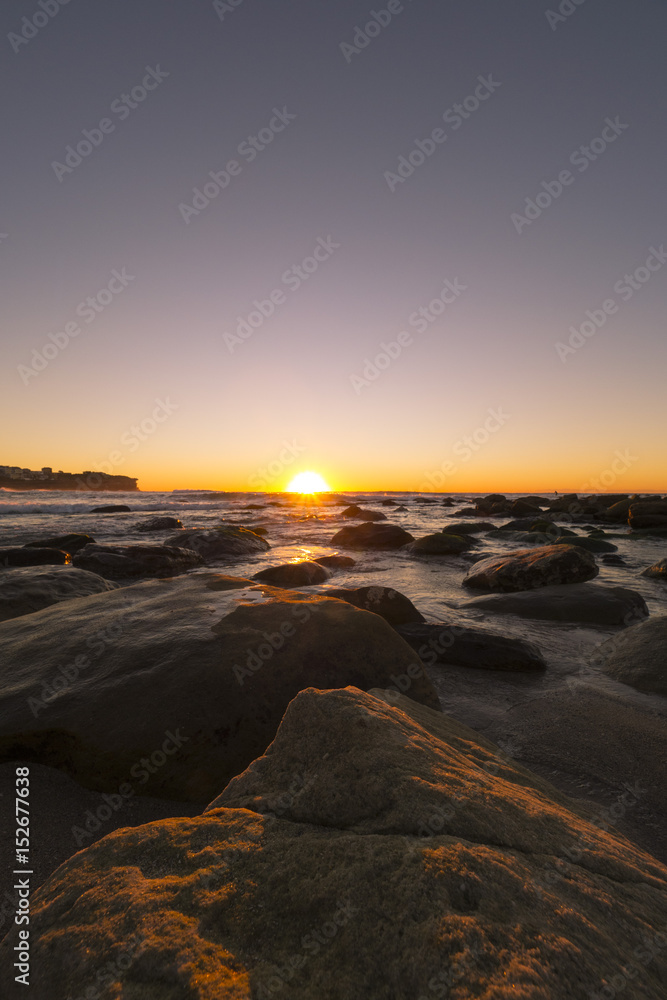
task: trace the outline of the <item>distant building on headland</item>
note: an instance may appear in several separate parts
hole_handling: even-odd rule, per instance
[[[87,470],[81,473],[66,473],[61,470],[54,473],[51,467],[43,467],[40,472],[14,466],[0,465],[0,488],[15,490],[33,490],[90,491],[98,492],[109,491],[137,491],[137,479],[125,476],[109,474]]]

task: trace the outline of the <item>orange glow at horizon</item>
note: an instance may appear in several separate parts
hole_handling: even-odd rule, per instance
[[[330,492],[331,488],[320,474],[312,471],[303,471],[295,476],[286,487],[285,492],[290,492],[302,494],[312,494],[322,492]]]

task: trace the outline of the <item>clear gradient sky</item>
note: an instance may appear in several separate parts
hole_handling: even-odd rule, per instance
[[[0,253],[3,294],[0,464],[79,471],[100,469],[138,477],[140,488],[282,489],[303,468],[319,471],[336,490],[666,491],[665,412],[667,244],[664,56],[667,16],[665,0],[505,0],[368,0],[217,1],[103,0],[4,0],[0,16],[3,157]]]

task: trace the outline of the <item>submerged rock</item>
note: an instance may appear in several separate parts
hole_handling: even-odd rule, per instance
[[[25,547],[21,548],[0,548],[0,566],[11,567],[46,565],[64,565],[70,561],[70,555],[65,551],[48,547]]]
[[[599,645],[591,655],[591,662],[599,667],[609,676],[638,690],[667,696],[667,615],[661,615],[639,623]]]
[[[474,522],[456,522],[445,526],[442,530],[443,533],[460,536],[462,535],[477,534],[495,530],[495,525],[491,522],[480,521]]]
[[[601,538],[591,537],[576,536],[563,538],[556,540],[553,544],[566,544],[573,545],[593,553],[607,553],[616,552],[618,547],[616,545]]]
[[[111,793],[136,773],[142,759],[157,754],[158,761],[142,782],[133,781],[135,793],[200,802],[211,798],[270,744],[288,702],[303,688],[353,685],[360,687],[402,685],[416,699],[438,709],[438,698],[412,648],[380,617],[328,598],[286,592],[207,572],[165,581],[148,581],[54,607],[0,624],[3,668],[13,681],[0,690],[0,760],[36,761],[66,770],[80,785]]]
[[[167,516],[153,517],[147,521],[141,522],[135,526],[137,531],[149,532],[183,528],[182,522],[177,518]]]
[[[387,520],[386,515],[381,512],[364,509],[355,504],[348,507],[341,512],[340,516],[347,518],[352,518],[371,522]]]
[[[131,512],[131,508],[126,505],[104,505],[91,509],[90,513],[112,513]]]
[[[528,550],[520,550],[475,563],[463,581],[463,585],[470,588],[509,591],[519,591],[558,584],[577,583],[589,580],[597,575],[599,570],[593,555],[583,549],[565,544],[556,544]]]
[[[416,555],[455,555],[467,551],[476,543],[467,536],[460,536],[442,532],[425,535],[406,546],[406,551]]]
[[[95,543],[95,539],[89,535],[81,533],[71,533],[65,535],[36,540],[26,543],[23,548],[54,548],[66,552],[70,555],[78,551],[86,545]]]
[[[399,625],[396,630],[412,647],[427,666],[442,665],[454,665],[479,669],[532,672],[546,670],[547,664],[538,647],[533,643],[466,626],[424,623]]]
[[[423,622],[424,618],[409,599],[402,594],[390,588],[379,586],[370,586],[351,589],[333,589],[325,591],[324,595],[342,600],[356,607],[379,615],[394,626],[410,622]]]
[[[69,566],[47,566],[43,567],[28,567],[9,569],[0,574],[0,622],[41,610],[54,604],[115,589],[117,585],[110,582],[95,574]]]
[[[125,580],[141,577],[166,577],[180,574],[191,568],[202,564],[203,560],[193,551],[173,546],[148,544],[126,545],[101,545],[95,544],[86,546],[73,555],[72,562],[75,567],[96,573],[105,578]]]
[[[517,615],[521,617],[549,621],[572,622],[605,626],[628,626],[648,616],[648,609],[642,596],[633,590],[620,587],[610,587],[589,583],[544,587],[536,590],[506,594],[493,594],[479,597],[461,604],[461,608],[482,610],[496,613]]]
[[[346,568],[354,566],[357,562],[352,557],[337,555],[333,555],[329,556],[316,557],[313,561],[327,568]]]
[[[647,577],[667,582],[667,559],[666,557],[643,571],[641,575]]]
[[[234,526],[222,526],[209,529],[187,529],[167,539],[165,544],[193,550],[206,562],[216,559],[234,556],[248,555],[269,550],[271,546],[264,538],[245,528]]]
[[[102,967],[108,973],[104,996],[191,997],[206,1000],[265,998],[283,992],[297,1000],[359,1000],[451,996],[575,1000],[597,995],[621,968],[632,974],[632,995],[647,1000],[663,1000],[667,963],[663,932],[667,918],[667,869],[637,847],[590,822],[596,815],[514,762],[469,728],[399,696],[387,704],[387,692],[303,690],[290,704],[268,752],[233,780],[199,818],[166,820],[112,834],[67,861],[33,897],[31,919],[32,997],[36,1000],[83,996]],[[15,932],[2,945],[3,967],[11,970]]]
[[[364,523],[359,525],[347,526],[338,531],[331,540],[331,544],[355,548],[395,549],[415,540],[413,536],[397,525]]]
[[[314,562],[303,561],[296,563],[290,563],[264,569],[253,575],[253,579],[262,581],[278,587],[299,587],[322,583],[328,579],[329,575],[324,567]]]

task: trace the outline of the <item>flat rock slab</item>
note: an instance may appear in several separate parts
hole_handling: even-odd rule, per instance
[[[265,582],[274,586],[290,588],[306,586],[323,583],[329,578],[329,574],[323,566],[311,561],[304,561],[296,563],[289,563],[265,569],[253,575],[253,579]]]
[[[392,625],[396,626],[410,622],[424,622],[424,617],[407,597],[391,588],[376,586],[369,587],[333,589],[325,591],[324,595],[345,601],[360,609],[372,612],[379,615]]]
[[[0,573],[0,622],[38,611],[52,605],[78,598],[113,590],[117,585],[106,580],[96,574],[69,566],[44,566],[8,569]]]
[[[537,645],[524,640],[511,638],[483,630],[457,625],[424,623],[399,625],[396,630],[412,646],[426,666],[451,665],[491,670],[531,672],[546,670],[547,664]]]
[[[633,590],[619,587],[610,587],[589,583],[542,587],[538,590],[481,596],[460,604],[461,608],[482,610],[500,614],[511,614],[526,618],[558,622],[572,622],[605,626],[629,626],[648,616],[648,609],[642,596]]]
[[[546,545],[536,549],[520,550],[478,562],[471,568],[463,581],[463,585],[475,589],[498,590],[508,592],[526,590],[558,584],[568,584],[584,582],[596,576],[599,570],[593,555],[585,550],[568,545]]]
[[[397,525],[367,522],[359,525],[347,526],[338,531],[331,540],[331,544],[354,548],[395,549],[415,540],[414,536]]]
[[[94,537],[81,533],[71,533],[65,535],[40,539],[29,542],[24,545],[24,548],[53,548],[72,554],[78,551],[86,545],[95,543]]]
[[[304,687],[406,685],[414,698],[439,709],[437,694],[410,646],[380,617],[330,599],[261,587],[249,581],[204,572],[167,581],[148,581],[79,600],[0,624],[4,676],[12,678],[0,691],[0,760],[33,760],[63,769],[86,788],[115,793],[141,759],[157,755],[143,792],[159,798],[208,801],[270,744],[288,702]]]
[[[177,575],[203,563],[201,557],[193,551],[174,546],[148,544],[126,545],[95,545],[86,545],[72,557],[72,562],[75,567],[96,573],[105,578],[113,580],[128,580],[144,577],[165,577]]]
[[[111,972],[104,996],[196,997],[200,1000],[255,1000],[281,992],[298,1000],[359,1000],[437,996],[583,1000],[602,991],[620,969],[632,965],[632,995],[647,1000],[664,1000],[667,951],[662,945],[667,914],[667,869],[635,846],[589,822],[590,813],[502,754],[470,729],[398,696],[393,706],[383,691],[366,694],[350,687],[341,691],[303,691],[288,707],[272,745],[197,818],[168,820],[114,833],[67,861],[33,897],[31,917],[32,996],[37,1000],[83,996],[102,966]],[[15,932],[0,947],[2,973],[11,975]],[[634,956],[649,942],[649,962]]]
[[[644,692],[650,692],[667,696],[667,615],[661,615],[639,623],[620,634],[612,637],[596,648],[591,655],[591,661],[614,679]]]

